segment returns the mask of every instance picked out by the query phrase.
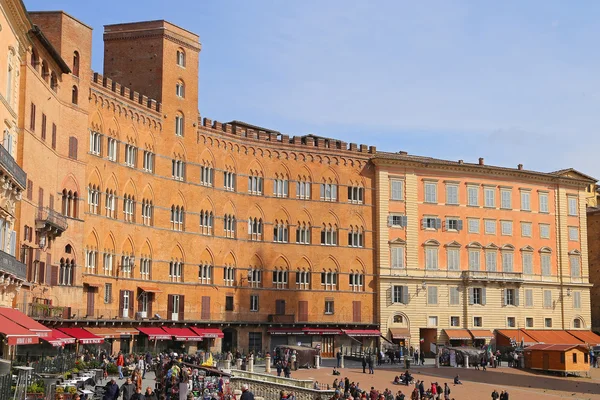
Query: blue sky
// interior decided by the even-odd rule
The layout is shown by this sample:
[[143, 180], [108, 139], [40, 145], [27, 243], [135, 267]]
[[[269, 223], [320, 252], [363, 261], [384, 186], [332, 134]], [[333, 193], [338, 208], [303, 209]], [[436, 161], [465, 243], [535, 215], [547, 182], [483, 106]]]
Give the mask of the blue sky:
[[354, 142], [376, 145], [378, 149], [469, 161], [485, 157], [486, 163], [513, 166], [523, 163], [527, 169], [549, 171], [571, 166], [600, 179], [600, 164], [596, 155], [600, 142], [600, 54], [598, 50], [600, 1], [454, 1], [256, 0], [104, 0], [100, 3], [77, 0], [24, 0], [28, 10], [64, 10], [94, 28], [93, 69], [102, 71], [102, 33], [104, 24], [164, 18], [198, 34], [203, 46], [200, 58], [200, 114], [222, 122], [238, 119], [293, 135], [313, 133]]

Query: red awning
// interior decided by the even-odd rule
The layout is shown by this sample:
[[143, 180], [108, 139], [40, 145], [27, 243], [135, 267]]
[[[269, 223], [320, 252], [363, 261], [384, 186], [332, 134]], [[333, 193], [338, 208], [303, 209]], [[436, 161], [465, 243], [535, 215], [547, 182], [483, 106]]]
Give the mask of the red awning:
[[450, 340], [471, 340], [472, 337], [470, 333], [467, 329], [444, 329], [443, 331], [445, 332], [449, 339]]
[[224, 334], [220, 329], [216, 328], [204, 328], [190, 327], [191, 330], [199, 336], [203, 338], [223, 338]]
[[530, 329], [524, 331], [535, 340], [540, 343], [547, 344], [559, 344], [570, 345], [583, 344], [583, 341], [570, 334], [566, 331], [560, 330], [528, 330]]
[[578, 339], [592, 346], [600, 346], [600, 336], [590, 331], [582, 330], [568, 330], [567, 332]]
[[480, 329], [470, 329], [469, 331], [473, 338], [474, 339], [484, 339], [489, 340], [494, 339], [494, 334], [490, 331], [492, 330]]
[[75, 343], [75, 338], [70, 337], [67, 335], [55, 329], [52, 329], [51, 335], [47, 337], [42, 337], [41, 339], [45, 340], [47, 342], [56, 347], [62, 346], [66, 344], [71, 344]]
[[268, 328], [268, 333], [272, 335], [300, 335], [304, 334], [304, 333], [301, 328]]
[[39, 342], [39, 337], [35, 333], [12, 321], [4, 316], [0, 315], [0, 333], [6, 336], [9, 345], [13, 345], [36, 344]]
[[0, 307], [0, 315], [1, 315], [25, 328], [34, 333], [39, 337], [47, 337], [51, 335], [51, 329], [46, 327], [38, 322], [29, 317], [23, 313], [15, 309], [10, 308], [6, 308]]
[[158, 327], [138, 327], [137, 330], [144, 334], [148, 336], [150, 340], [169, 340], [171, 339], [171, 335], [164, 331], [162, 328]]
[[349, 336], [354, 337], [379, 337], [382, 333], [378, 330], [343, 330], [343, 333]]
[[188, 328], [168, 327], [163, 327], [164, 331], [168, 334], [174, 337], [174, 340], [179, 341], [202, 341], [202, 337], [195, 334], [192, 330]]
[[59, 330], [64, 333], [74, 338], [81, 344], [100, 344], [104, 343], [104, 339], [91, 333], [86, 330], [82, 328], [60, 328]]
[[159, 288], [155, 287], [145, 286], [141, 286], [139, 287], [138, 287], [141, 291], [151, 293], [162, 293], [162, 292]]
[[307, 335], [337, 335], [342, 333], [340, 329], [320, 328], [303, 328], [302, 331]]

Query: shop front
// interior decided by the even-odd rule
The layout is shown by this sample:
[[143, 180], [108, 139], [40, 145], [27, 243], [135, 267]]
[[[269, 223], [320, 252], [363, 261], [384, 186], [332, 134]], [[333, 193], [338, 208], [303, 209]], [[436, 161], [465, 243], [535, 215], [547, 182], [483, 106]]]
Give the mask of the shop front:
[[324, 358], [330, 358], [335, 357], [336, 351], [340, 346], [340, 338], [343, 330], [332, 328], [320, 328], [269, 328], [268, 333], [270, 337], [270, 348], [272, 351], [279, 346], [289, 345], [310, 347], [320, 349], [320, 355]]
[[495, 338], [493, 333], [489, 330], [483, 329], [470, 329], [469, 331], [472, 337], [473, 341], [473, 347], [479, 348], [485, 345], [491, 344], [491, 341]]
[[135, 338], [134, 352], [141, 353], [149, 351], [155, 353], [162, 352], [168, 350], [171, 343], [172, 336], [167, 333], [160, 327], [138, 327], [137, 330], [143, 334], [139, 335]]
[[219, 351], [218, 350], [221, 346], [222, 339], [224, 338], [224, 334], [222, 330], [218, 328], [208, 328], [190, 327], [191, 330], [200, 337], [202, 338], [202, 342], [199, 343], [199, 349], [207, 352]]
[[104, 338], [106, 345], [107, 343], [106, 349], [110, 354], [114, 354], [120, 351], [126, 354], [133, 352], [133, 347], [134, 337], [138, 335], [139, 331], [133, 328], [113, 327], [87, 327], [84, 329], [99, 337]]
[[[347, 336], [351, 340], [347, 343], [352, 347], [359, 345], [363, 349], [373, 349], [377, 348], [377, 342], [379, 337], [381, 337], [381, 333], [379, 330], [373, 329], [360, 330], [356, 329], [354, 330], [348, 329], [346, 330], [342, 330], [343, 334]], [[346, 347], [342, 342], [340, 345]]]
[[8, 360], [12, 359], [16, 353], [16, 346], [23, 345], [38, 344], [39, 338], [37, 334], [1, 315], [0, 316], [0, 335], [4, 337], [1, 348], [0, 354], [0, 358]]
[[410, 330], [407, 328], [389, 328], [389, 339], [392, 343], [397, 345], [402, 348], [406, 348], [409, 346], [409, 342], [411, 337]]
[[472, 340], [471, 333], [466, 329], [444, 329], [443, 332], [445, 337], [444, 343], [445, 341], [446, 346], [453, 347], [460, 347], [469, 345]]
[[104, 339], [82, 328], [78, 327], [76, 328], [59, 328], [58, 330], [64, 334], [65, 334], [76, 339], [76, 347], [75, 351], [78, 355], [82, 350], [86, 350], [91, 353], [95, 354], [99, 353], [100, 349], [100, 345], [104, 344]]
[[163, 329], [167, 334], [171, 336], [173, 349], [177, 352], [185, 353], [190, 354], [196, 353], [198, 349], [198, 343], [204, 339], [195, 333], [189, 328], [173, 327], [163, 327]]

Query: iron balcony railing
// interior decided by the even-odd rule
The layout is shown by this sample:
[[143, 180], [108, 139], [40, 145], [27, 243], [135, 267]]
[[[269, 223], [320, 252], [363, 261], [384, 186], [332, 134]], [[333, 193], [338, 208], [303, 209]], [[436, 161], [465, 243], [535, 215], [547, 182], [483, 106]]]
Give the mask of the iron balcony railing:
[[22, 189], [26, 188], [27, 179], [27, 175], [21, 167], [17, 163], [10, 153], [2, 146], [0, 146], [0, 165], [6, 172], [12, 176], [17, 183]]
[[38, 217], [36, 220], [38, 222], [51, 225], [55, 228], [59, 230], [64, 232], [68, 227], [67, 218], [56, 211], [47, 207], [39, 208]]
[[509, 281], [518, 282], [523, 281], [523, 274], [518, 272], [510, 272], [488, 271], [462, 271], [462, 278], [466, 280], [478, 280], [501, 281]]
[[17, 278], [22, 280], [26, 280], [26, 265], [20, 262], [13, 256], [0, 250], [0, 271], [13, 275]]

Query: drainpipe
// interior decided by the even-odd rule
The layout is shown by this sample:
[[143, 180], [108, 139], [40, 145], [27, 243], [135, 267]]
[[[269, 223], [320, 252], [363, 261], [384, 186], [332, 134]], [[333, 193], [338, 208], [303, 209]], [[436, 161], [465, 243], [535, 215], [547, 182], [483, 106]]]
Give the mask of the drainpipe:
[[[563, 282], [563, 263], [562, 259], [563, 249], [563, 243], [562, 234], [558, 234], [558, 267], [560, 296], [561, 318], [561, 322], [562, 330], [565, 330], [565, 321], [564, 298], [565, 298]], [[562, 217], [561, 207], [562, 199], [560, 196], [560, 182], [557, 185], [557, 199], [558, 219], [558, 227], [560, 231], [562, 228]]]

